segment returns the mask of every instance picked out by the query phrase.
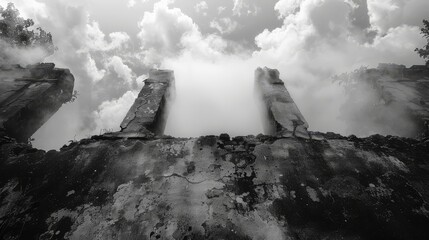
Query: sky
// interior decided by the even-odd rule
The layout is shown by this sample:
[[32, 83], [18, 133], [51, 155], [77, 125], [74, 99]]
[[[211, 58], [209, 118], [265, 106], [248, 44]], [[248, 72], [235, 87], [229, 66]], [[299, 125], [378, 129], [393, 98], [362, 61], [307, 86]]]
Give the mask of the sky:
[[[353, 128], [341, 120], [341, 108], [347, 97], [343, 87], [331, 81], [333, 75], [351, 71], [362, 66], [375, 67], [380, 63], [397, 63], [409, 66], [425, 62], [413, 51], [417, 47], [423, 47], [425, 42], [420, 33], [421, 21], [428, 18], [429, 1], [423, 0], [200, 0], [0, 0], [1, 7], [12, 1], [24, 17], [32, 18], [37, 25], [52, 33], [54, 42], [59, 50], [43, 61], [55, 63], [57, 67], [69, 68], [75, 77], [75, 89], [79, 94], [76, 102], [65, 104], [34, 136], [33, 146], [45, 149], [57, 149], [68, 142], [109, 131], [117, 131], [121, 122], [143, 85], [150, 68], [167, 68], [175, 71], [177, 98], [167, 123], [166, 134], [182, 137], [189, 137], [226, 132], [236, 135], [259, 134], [262, 128], [253, 97], [253, 76], [255, 68], [265, 66], [278, 69], [290, 93], [309, 124], [311, 130], [336, 132], [347, 135], [353, 133]], [[21, 62], [26, 65], [35, 59], [22, 56]]]

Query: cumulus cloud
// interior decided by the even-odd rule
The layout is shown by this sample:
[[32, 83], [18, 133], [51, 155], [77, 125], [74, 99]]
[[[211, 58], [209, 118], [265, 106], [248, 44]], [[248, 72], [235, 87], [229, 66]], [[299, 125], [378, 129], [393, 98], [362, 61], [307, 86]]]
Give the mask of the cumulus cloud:
[[91, 51], [108, 51], [117, 49], [123, 47], [130, 39], [127, 33], [121, 32], [114, 32], [109, 34], [110, 41], [106, 40], [106, 36], [100, 29], [99, 25], [95, 20], [90, 23], [86, 24], [86, 34], [82, 37], [84, 37], [85, 45], [79, 50], [84, 52]]
[[215, 29], [219, 31], [222, 34], [228, 34], [234, 31], [238, 26], [238, 25], [237, 21], [233, 20], [230, 18], [220, 18], [222, 19], [212, 20], [210, 23], [210, 27]]
[[[418, 27], [404, 24], [398, 25], [393, 25], [382, 32], [376, 33], [370, 41], [361, 41], [363, 35], [367, 35], [374, 27], [378, 29], [380, 24], [358, 29], [353, 17], [355, 12], [364, 1], [358, 1], [328, 0], [324, 1], [308, 0], [300, 1], [281, 1], [275, 6], [284, 20], [283, 26], [270, 31], [266, 30], [256, 37], [255, 41], [260, 50], [254, 53], [253, 57], [261, 59], [265, 63], [278, 68], [285, 76], [287, 86], [304, 115], [307, 119], [311, 128], [323, 131], [334, 131], [342, 133], [351, 133], [345, 123], [338, 120], [342, 113], [340, 109], [346, 98], [345, 94], [342, 88], [332, 84], [331, 76], [338, 73], [350, 71], [363, 65], [376, 67], [379, 62], [395, 62], [410, 65], [422, 62], [413, 51], [415, 47], [423, 44], [423, 40], [419, 35]], [[368, 2], [367, 16], [375, 16]]]
[[153, 12], [145, 12], [143, 18], [139, 23], [139, 28], [142, 30], [137, 34], [141, 42], [141, 47], [144, 52], [145, 57], [144, 58], [145, 63], [150, 64], [159, 62], [162, 58], [178, 54], [182, 48], [181, 43], [181, 38], [186, 34], [192, 34], [198, 31], [198, 28], [189, 16], [183, 14], [180, 9], [176, 8], [169, 9], [169, 1], [160, 1], [154, 5], [154, 9]]
[[206, 10], [208, 9], [208, 5], [206, 1], [202, 1], [198, 3], [197, 3], [194, 8], [197, 13], [200, 13], [204, 15], [208, 15], [207, 14]]
[[245, 0], [234, 0], [233, 2], [233, 6], [232, 11], [234, 16], [241, 16], [243, 13], [247, 15], [257, 15], [258, 11], [258, 7], [254, 4], [250, 4]]
[[[173, 135], [192, 135], [215, 134], [225, 131], [241, 135], [260, 132], [261, 127], [252, 104], [253, 71], [258, 66], [266, 66], [279, 69], [289, 91], [313, 130], [332, 131], [348, 134], [347, 126], [341, 120], [341, 107], [347, 97], [342, 87], [332, 83], [331, 75], [353, 70], [361, 66], [375, 66], [380, 62], [395, 62], [409, 65], [423, 62], [412, 50], [416, 47], [424, 45], [417, 26], [426, 15], [428, 1], [422, 0], [305, 0], [279, 1], [275, 8], [283, 22], [282, 26], [261, 32], [254, 40], [258, 48], [253, 54], [246, 54], [249, 50], [233, 54], [225, 52], [231, 44], [218, 34], [203, 34], [194, 20], [166, 0], [158, 1], [150, 11], [146, 11], [139, 22], [137, 39], [140, 49], [136, 50], [132, 45], [132, 36], [125, 32], [105, 33], [96, 21], [89, 14], [82, 5], [85, 1], [72, 2], [63, 0], [16, 0], [17, 7], [47, 30], [51, 32], [58, 50], [49, 60], [55, 62], [60, 67], [70, 68], [76, 79], [75, 89], [80, 92], [77, 101], [64, 107], [36, 134], [36, 138], [54, 138], [59, 142], [65, 142], [77, 135], [77, 139], [92, 134], [98, 134], [101, 129], [116, 130], [132, 103], [146, 76], [147, 68], [154, 66], [175, 69], [178, 100], [169, 120], [167, 132]], [[257, 7], [244, 0], [234, 0], [233, 15], [255, 14]], [[211, 25], [223, 35], [233, 31], [234, 23], [222, 20], [218, 20]], [[61, 129], [68, 120], [72, 122], [65, 133], [50, 129]], [[51, 143], [43, 146], [43, 142], [39, 145], [45, 148], [58, 147]], [[219, 8], [218, 12], [224, 12], [224, 8]]]
[[234, 15], [236, 15], [240, 16], [241, 14], [241, 12], [243, 8], [243, 4], [244, 4], [243, 0], [234, 0], [233, 10], [232, 8], [232, 10]]
[[120, 125], [125, 116], [137, 97], [138, 93], [137, 91], [127, 91], [122, 97], [108, 101], [103, 102], [98, 108], [99, 109], [93, 112], [96, 125], [95, 132], [98, 134], [108, 131], [116, 131], [120, 130]]
[[172, 57], [181, 54], [183, 50], [198, 51], [204, 52], [205, 55], [216, 55], [225, 48], [225, 43], [220, 37], [213, 35], [203, 36], [198, 27], [189, 16], [185, 15], [179, 8], [169, 8], [170, 1], [160, 1], [154, 5], [153, 12], [145, 12], [143, 19], [138, 23], [141, 30], [138, 34], [141, 44], [143, 59], [144, 63], [148, 65], [159, 65], [164, 58]]
[[288, 15], [296, 13], [299, 9], [301, 2], [303, 2], [303, 0], [279, 0], [275, 5], [275, 10], [279, 11], [280, 17], [287, 17]]
[[131, 68], [129, 67], [124, 63], [122, 58], [118, 56], [114, 56], [110, 58], [106, 65], [107, 68], [112, 68], [116, 73], [118, 77], [124, 80], [129, 84], [132, 84], [133, 81], [132, 76], [133, 78], [133, 73]]
[[404, 24], [413, 26], [420, 25], [423, 19], [428, 18], [429, 1], [421, 0], [409, 0], [405, 1], [401, 0], [368, 0], [368, 6], [370, 18], [372, 26], [378, 30], [383, 33], [387, 32], [390, 28], [394, 28]]
[[90, 54], [87, 54], [86, 57], [87, 57], [86, 66], [86, 70], [91, 79], [95, 82], [97, 82], [101, 80], [105, 76], [106, 70], [102, 69], [100, 70], [97, 68], [95, 60], [92, 58]]

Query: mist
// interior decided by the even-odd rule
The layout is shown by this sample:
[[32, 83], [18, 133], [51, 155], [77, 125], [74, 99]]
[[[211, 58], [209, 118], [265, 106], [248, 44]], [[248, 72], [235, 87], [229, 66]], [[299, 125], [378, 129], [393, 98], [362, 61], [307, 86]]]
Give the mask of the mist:
[[[127, 7], [127, 2], [106, 4], [100, 9], [86, 1], [44, 0], [15, 0], [16, 5], [26, 17], [34, 19], [37, 24], [52, 33], [57, 51], [44, 61], [55, 63], [57, 67], [69, 68], [76, 78], [75, 87], [79, 95], [75, 102], [64, 105], [34, 136], [34, 146], [46, 149], [57, 149], [71, 140], [76, 140], [106, 131], [117, 131], [122, 120], [141, 88], [150, 68], [167, 68], [175, 71], [177, 95], [167, 122], [166, 134], [187, 137], [227, 132], [233, 135], [257, 134], [262, 132], [261, 119], [253, 93], [254, 70], [258, 67], [276, 68], [295, 102], [309, 124], [310, 130], [364, 136], [376, 133], [397, 134], [379, 124], [369, 111], [356, 116], [365, 102], [350, 104], [350, 94], [344, 87], [332, 81], [332, 76], [346, 72], [350, 72], [362, 66], [375, 67], [380, 63], [398, 63], [408, 66], [424, 63], [413, 50], [424, 45], [419, 28], [420, 21], [428, 16], [426, 12], [415, 9], [428, 9], [429, 2], [424, 0], [401, 1], [397, 0], [376, 1], [314, 0], [289, 1], [283, 0], [267, 3], [244, 1], [252, 9], [257, 9], [259, 4], [272, 4], [264, 12], [278, 17], [279, 21], [255, 25], [252, 31], [258, 34], [229, 37], [216, 29], [202, 31], [200, 25], [210, 25], [218, 10], [210, 10], [205, 17], [196, 12], [192, 16], [181, 10], [186, 5], [189, 9], [189, 2], [164, 0], [139, 2]], [[246, 14], [229, 15], [238, 30], [245, 22], [237, 20]], [[108, 26], [123, 19], [127, 21], [127, 28], [117, 28], [113, 30]], [[358, 98], [377, 101], [370, 91], [362, 90]], [[105, 11], [113, 11], [120, 17], [113, 19], [102, 17]], [[256, 11], [246, 17], [264, 21]], [[252, 42], [254, 46], [247, 48], [243, 42]], [[134, 18], [126, 18], [130, 10]], [[362, 123], [371, 128], [362, 128]]]
[[262, 123], [262, 115], [258, 108], [254, 93], [254, 70], [246, 60], [234, 57], [223, 58], [217, 61], [209, 61], [200, 59], [196, 60], [190, 56], [184, 56], [180, 58], [172, 60], [168, 60], [164, 63], [163, 67], [174, 70], [176, 82], [176, 97], [171, 107], [166, 127], [165, 134], [177, 137], [196, 137], [206, 135], [218, 135], [221, 133], [227, 133], [234, 136], [256, 135], [263, 132]]
[[47, 54], [46, 50], [41, 47], [24, 47], [12, 46], [11, 44], [4, 41], [0, 39], [0, 65], [19, 64], [17, 65], [25, 66], [39, 62], [43, 61], [48, 54]]

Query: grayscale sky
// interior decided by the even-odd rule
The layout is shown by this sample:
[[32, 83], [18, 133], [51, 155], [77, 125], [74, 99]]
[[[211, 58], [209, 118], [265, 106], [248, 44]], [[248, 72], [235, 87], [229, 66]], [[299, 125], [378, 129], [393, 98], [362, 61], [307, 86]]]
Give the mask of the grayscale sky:
[[[409, 66], [424, 63], [413, 50], [426, 44], [419, 31], [422, 20], [428, 17], [429, 1], [423, 0], [179, 0], [0, 0], [2, 6], [12, 1], [25, 17], [32, 18], [41, 27], [52, 33], [57, 50], [55, 54], [44, 60], [72, 70], [76, 79], [75, 88], [80, 94], [74, 103], [65, 104], [34, 136], [34, 145], [45, 149], [58, 148], [70, 140], [75, 140], [108, 131], [116, 131], [142, 86], [148, 70], [153, 67], [174, 69], [177, 83], [178, 97], [166, 129], [167, 133], [176, 136], [193, 136], [229, 132], [234, 135], [259, 134], [261, 129], [252, 97], [253, 72], [257, 66], [266, 66], [279, 69], [281, 76], [312, 130], [329, 131], [350, 134], [341, 119], [341, 108], [346, 96], [341, 86], [332, 82], [331, 76], [364, 66], [375, 67], [379, 62], [398, 63]], [[31, 63], [31, 58], [21, 58], [22, 64]]]

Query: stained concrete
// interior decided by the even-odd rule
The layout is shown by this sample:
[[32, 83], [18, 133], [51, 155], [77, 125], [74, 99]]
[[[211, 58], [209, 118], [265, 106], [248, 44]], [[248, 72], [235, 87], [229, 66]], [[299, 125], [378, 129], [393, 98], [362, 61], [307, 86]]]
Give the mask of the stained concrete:
[[272, 135], [282, 136], [286, 137], [295, 136], [306, 138], [310, 137], [307, 131], [308, 124], [304, 117], [299, 110], [286, 88], [283, 81], [279, 77], [279, 70], [266, 68], [257, 68], [255, 72], [255, 91], [261, 100], [262, 102], [262, 107], [264, 118], [264, 130], [265, 134]]
[[332, 134], [318, 134], [324, 136], [324, 140], [311, 140], [265, 136], [254, 136], [230, 138], [226, 135], [184, 139], [167, 138], [115, 139], [98, 136], [65, 146], [59, 151], [44, 152], [8, 139], [1, 139], [0, 188], [0, 236], [4, 239], [364, 239], [425, 239], [429, 234], [429, 187], [428, 143], [404, 138], [375, 136], [363, 139], [353, 137], [347, 138]]
[[[166, 110], [160, 101], [167, 91], [165, 85], [155, 82], [157, 91], [147, 84], [129, 114], [134, 114], [120, 132], [110, 133], [71, 143], [57, 151], [39, 150], [6, 136], [0, 136], [0, 239], [167, 239], [265, 239], [269, 240], [286, 239], [426, 239], [429, 234], [429, 140], [424, 140], [376, 135], [366, 138], [346, 137], [333, 133], [308, 132], [306, 123], [275, 71], [266, 69], [263, 73], [274, 74], [262, 79], [277, 86], [271, 91], [262, 92], [270, 109], [277, 132], [270, 135], [247, 136], [230, 138], [228, 134], [195, 138], [175, 138], [162, 136], [162, 131], [148, 128], [165, 119], [153, 117]], [[144, 100], [158, 99], [153, 106], [155, 112], [145, 111], [147, 105], [140, 103]], [[300, 126], [303, 134], [297, 135], [296, 128]], [[277, 108], [276, 103], [288, 104]], [[153, 119], [146, 122], [140, 119]]]
[[[350, 99], [343, 106], [343, 116], [348, 124], [353, 125], [355, 129], [362, 128], [369, 132], [389, 133], [393, 135], [398, 135], [406, 137], [429, 137], [429, 67], [425, 65], [414, 65], [407, 69], [404, 65], [390, 64], [380, 64], [377, 68], [367, 69], [359, 74], [359, 84], [366, 84], [370, 87], [365, 91], [374, 91], [375, 95], [370, 102], [363, 106], [350, 108], [349, 106], [361, 101], [362, 96], [362, 92], [354, 92], [350, 89], [352, 94], [349, 94]], [[364, 121], [369, 119], [371, 123]], [[360, 116], [367, 116], [363, 118]]]
[[27, 142], [30, 137], [66, 102], [72, 98], [74, 82], [74, 78], [69, 70], [56, 68], [53, 63], [31, 65], [24, 68], [18, 65], [7, 65], [0, 66], [0, 135], [6, 135], [14, 138], [21, 142]]
[[167, 116], [168, 118], [168, 109], [171, 101], [174, 96], [175, 88], [174, 72], [170, 70], [162, 70], [152, 69], [149, 73], [149, 78], [145, 80], [145, 84], [143, 88], [121, 124], [121, 132], [127, 132], [129, 133], [138, 132], [146, 134], [150, 133], [161, 134], [164, 132]]

